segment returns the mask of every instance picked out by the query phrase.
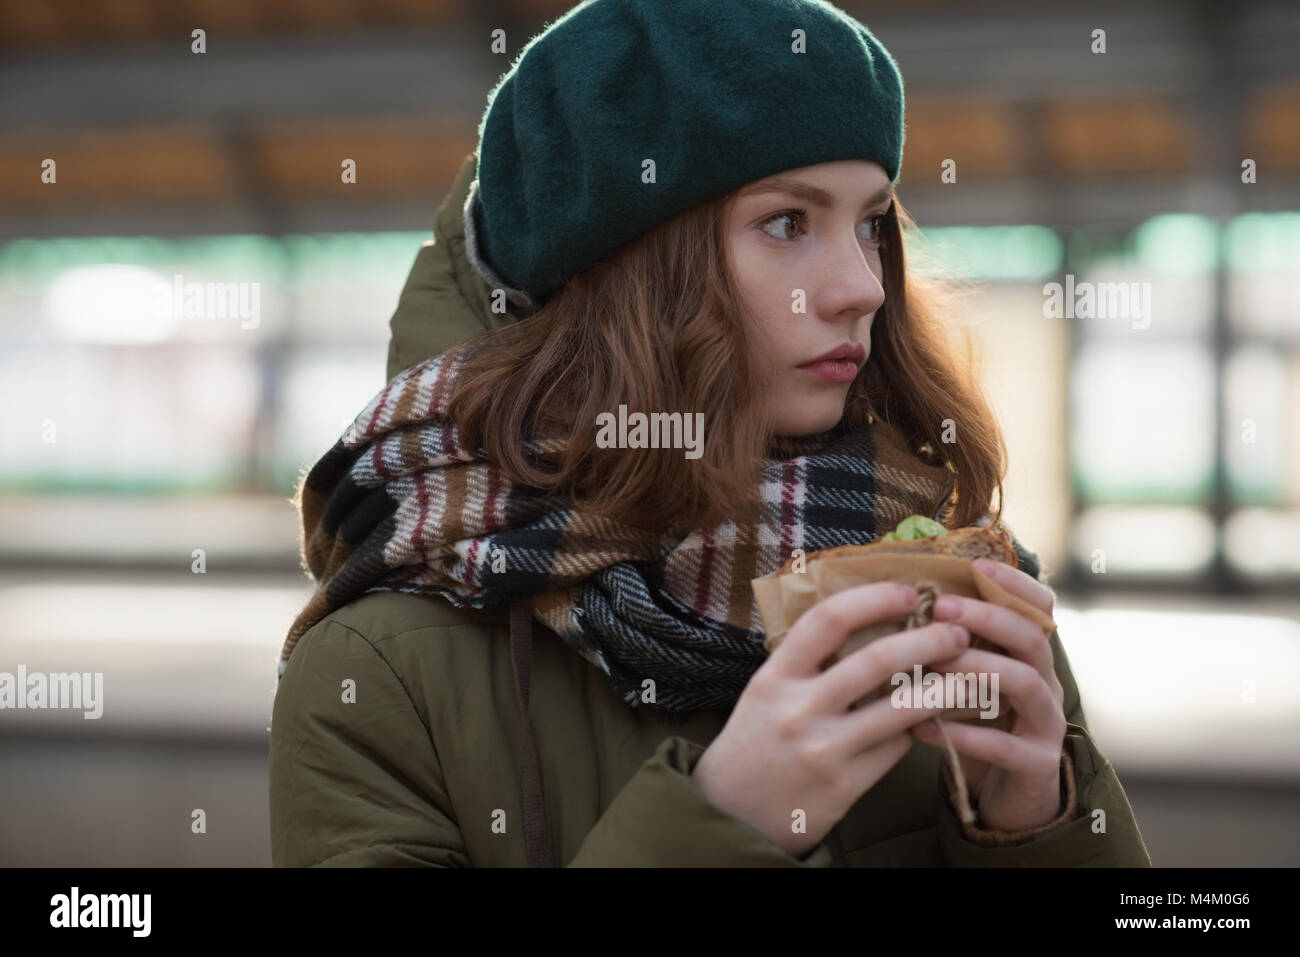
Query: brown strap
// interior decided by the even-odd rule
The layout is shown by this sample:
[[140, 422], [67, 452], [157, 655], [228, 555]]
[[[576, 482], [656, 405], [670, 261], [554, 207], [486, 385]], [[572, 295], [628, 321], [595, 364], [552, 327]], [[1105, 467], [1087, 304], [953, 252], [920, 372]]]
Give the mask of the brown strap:
[[523, 776], [521, 792], [527, 865], [531, 867], [554, 867], [547, 837], [544, 804], [538, 758], [529, 718], [530, 672], [532, 649], [532, 609], [530, 600], [524, 597], [511, 604], [511, 654], [522, 726]]

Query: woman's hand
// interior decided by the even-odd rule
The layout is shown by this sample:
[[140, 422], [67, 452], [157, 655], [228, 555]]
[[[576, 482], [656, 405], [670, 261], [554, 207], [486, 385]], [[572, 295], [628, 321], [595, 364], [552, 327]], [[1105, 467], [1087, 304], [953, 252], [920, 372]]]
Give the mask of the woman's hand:
[[[963, 624], [972, 634], [1006, 648], [1006, 655], [972, 649], [933, 667], [938, 672], [998, 672], [1000, 693], [1008, 695], [1016, 716], [1009, 732], [962, 722], [945, 722], [944, 728], [959, 754], [969, 790], [976, 799], [984, 828], [999, 830], [1019, 830], [1040, 827], [1060, 814], [1060, 762], [1067, 723], [1063, 711], [1064, 691], [1056, 675], [1050, 642], [1038, 624], [1007, 608], [986, 601], [948, 595], [936, 602], [934, 620]], [[980, 559], [975, 567], [1007, 590], [1052, 616], [1055, 596], [1051, 589], [1022, 571], [1001, 563]], [[942, 747], [942, 737], [932, 721], [913, 729], [919, 740]]]
[[[750, 679], [722, 730], [700, 757], [691, 776], [713, 804], [751, 825], [793, 856], [801, 857], [814, 848], [855, 803], [905, 756], [914, 742], [907, 732], [926, 717], [924, 710], [894, 708], [888, 694], [854, 708], [867, 694], [887, 686], [891, 676], [919, 663], [935, 668], [968, 646], [971, 636], [961, 627], [939, 622], [881, 637], [822, 669], [853, 632], [880, 622], [904, 620], [917, 603], [917, 590], [899, 583], [881, 582], [848, 588], [822, 600], [799, 617], [781, 643]], [[797, 818], [803, 824], [797, 832], [792, 825]]]

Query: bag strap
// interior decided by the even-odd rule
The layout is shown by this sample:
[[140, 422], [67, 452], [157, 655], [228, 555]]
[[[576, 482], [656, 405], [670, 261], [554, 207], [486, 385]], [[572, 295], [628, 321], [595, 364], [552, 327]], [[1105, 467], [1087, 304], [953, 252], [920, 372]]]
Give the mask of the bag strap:
[[550, 845], [547, 835], [542, 787], [537, 751], [532, 733], [529, 711], [533, 621], [531, 599], [521, 598], [512, 603], [510, 610], [511, 654], [522, 726], [523, 776], [521, 791], [527, 867], [553, 867]]

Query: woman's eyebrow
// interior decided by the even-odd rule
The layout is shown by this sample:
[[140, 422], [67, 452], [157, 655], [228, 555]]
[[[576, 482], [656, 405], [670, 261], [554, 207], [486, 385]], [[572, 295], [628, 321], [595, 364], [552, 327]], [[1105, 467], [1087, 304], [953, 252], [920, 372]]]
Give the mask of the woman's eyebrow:
[[[774, 177], [745, 186], [740, 192], [740, 197], [775, 192], [788, 194], [816, 206], [827, 208], [834, 206], [834, 200], [830, 193], [820, 188], [793, 178], [781, 177]], [[864, 208], [881, 202], [893, 195], [892, 185], [886, 185], [864, 203]]]

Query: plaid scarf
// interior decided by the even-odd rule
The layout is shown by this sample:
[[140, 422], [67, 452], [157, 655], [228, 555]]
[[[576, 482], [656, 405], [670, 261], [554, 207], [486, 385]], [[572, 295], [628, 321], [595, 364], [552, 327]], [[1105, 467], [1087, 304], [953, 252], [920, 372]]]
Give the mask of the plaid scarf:
[[[531, 595], [535, 616], [599, 670], [629, 706], [646, 706], [678, 719], [695, 710], [730, 709], [764, 658], [762, 625], [749, 581], [777, 570], [794, 551], [870, 542], [912, 513], [932, 515], [951, 506], [954, 472], [924, 463], [905, 449], [896, 430], [878, 420], [861, 429], [787, 441], [781, 450], [802, 453], [765, 461], [761, 476], [763, 514], [700, 529], [678, 539], [586, 514], [580, 506], [512, 483], [494, 464], [462, 445], [445, 406], [460, 361], [455, 349], [411, 366], [392, 379], [305, 477], [295, 495], [303, 523], [302, 561], [318, 588], [291, 626], [281, 652], [280, 676], [299, 638], [325, 615], [366, 593], [387, 591], [440, 596], [458, 608], [485, 609]], [[535, 450], [559, 449], [560, 438], [528, 442]]]

